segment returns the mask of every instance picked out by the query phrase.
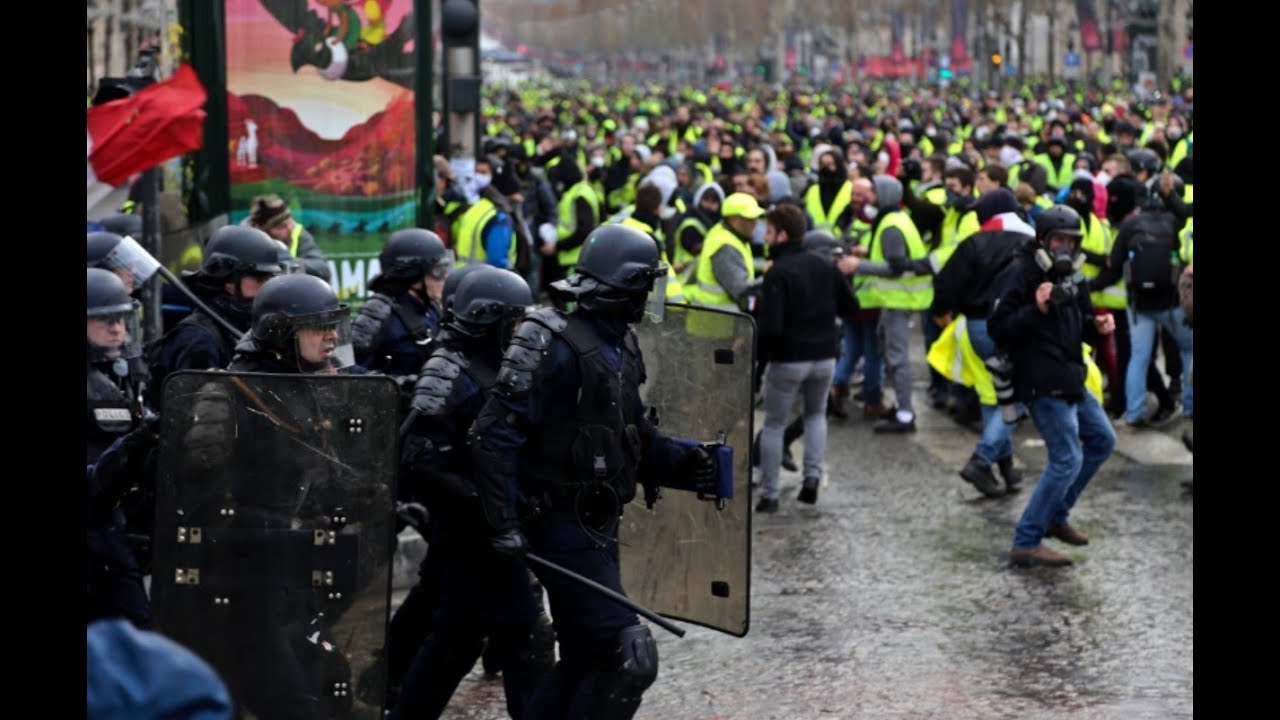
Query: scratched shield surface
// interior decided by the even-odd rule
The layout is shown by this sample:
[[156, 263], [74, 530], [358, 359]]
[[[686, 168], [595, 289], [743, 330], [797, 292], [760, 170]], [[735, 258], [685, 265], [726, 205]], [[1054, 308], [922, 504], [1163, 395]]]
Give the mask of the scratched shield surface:
[[384, 642], [388, 618], [397, 418], [395, 382], [385, 377], [244, 374], [221, 372], [181, 372], [166, 378], [157, 481], [157, 512], [152, 599], [158, 629], [201, 655], [224, 677], [233, 696], [252, 716], [269, 717], [292, 702], [313, 717], [380, 717], [383, 697], [354, 698], [354, 682]]
[[712, 443], [721, 437], [733, 450], [733, 496], [718, 507], [714, 501], [700, 500], [690, 491], [665, 488], [652, 512], [638, 499], [627, 506], [619, 530], [623, 585], [629, 597], [661, 614], [739, 636], [748, 632], [750, 588], [750, 443], [753, 435], [752, 380], [754, 361], [754, 321], [745, 314], [667, 304], [662, 322], [647, 319], [636, 328], [648, 378], [640, 391], [646, 406], [657, 415], [659, 431], [670, 436]]

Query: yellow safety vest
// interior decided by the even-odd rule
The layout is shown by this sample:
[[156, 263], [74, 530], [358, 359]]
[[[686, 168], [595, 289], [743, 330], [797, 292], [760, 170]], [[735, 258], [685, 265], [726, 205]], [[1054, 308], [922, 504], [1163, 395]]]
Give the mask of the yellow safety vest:
[[[1094, 216], [1088, 230], [1081, 219], [1081, 229], [1083, 236], [1081, 243], [1081, 250], [1096, 254], [1109, 255], [1114, 243], [1114, 236], [1098, 217]], [[1127, 306], [1126, 287], [1122, 279], [1102, 290], [1091, 291], [1090, 297], [1094, 306], [1114, 310], [1124, 310]], [[1084, 278], [1092, 280], [1101, 272], [1101, 268], [1087, 261], [1081, 268]]]
[[821, 202], [820, 188], [816, 183], [810, 186], [805, 194], [805, 208], [813, 219], [815, 230], [823, 230], [836, 235], [835, 222], [851, 203], [852, 181], [846, 180], [837, 192], [833, 200], [829, 212], [824, 212]]
[[[747, 269], [749, 281], [755, 279], [755, 270], [751, 247], [748, 243], [738, 239], [723, 223], [718, 223], [707, 233], [702, 251], [699, 256], [694, 277], [695, 283], [686, 285], [685, 290], [686, 301], [692, 304], [729, 311], [740, 312], [736, 303], [715, 278], [712, 267], [712, 259], [718, 250], [727, 245], [740, 253]], [[705, 313], [689, 313], [686, 322], [686, 332], [693, 337], [714, 338], [730, 338], [734, 336], [736, 324], [733, 318]]]
[[680, 274], [682, 282], [689, 282], [696, 270], [698, 255], [693, 254], [686, 250], [680, 240], [685, 230], [691, 227], [695, 229], [699, 235], [705, 239], [708, 231], [704, 223], [696, 217], [691, 216], [685, 218], [677, 227], [675, 231], [675, 263], [685, 267]]
[[[499, 211], [496, 205], [490, 200], [482, 197], [459, 217], [453, 230], [456, 267], [462, 267], [472, 263], [484, 263], [488, 261], [487, 250], [484, 245], [482, 234], [487, 223], [496, 216]], [[516, 263], [518, 238], [513, 231], [509, 250], [507, 268], [514, 269]]]
[[1059, 189], [1069, 186], [1072, 180], [1073, 168], [1076, 158], [1075, 154], [1068, 152], [1061, 157], [1061, 164], [1057, 170], [1053, 169], [1048, 153], [1036, 155], [1034, 159], [1043, 166], [1047, 173], [1047, 185], [1052, 188]]
[[628, 215], [617, 224], [630, 226], [640, 230], [653, 238], [658, 247], [660, 255], [660, 261], [667, 266], [667, 282], [665, 290], [665, 297], [667, 302], [676, 303], [681, 303], [685, 302], [682, 285], [669, 262], [659, 234], [648, 224]]
[[[577, 199], [581, 198], [587, 201], [592, 210], [593, 220], [593, 225], [598, 224], [600, 215], [599, 200], [594, 191], [586, 180], [582, 180], [570, 188], [560, 199], [558, 206], [559, 221], [557, 225], [557, 240], [563, 240], [573, 235], [577, 231], [574, 204]], [[581, 245], [569, 250], [561, 250], [557, 252], [558, 263], [563, 267], [570, 268], [576, 265], [581, 249]]]
[[1194, 217], [1187, 219], [1185, 226], [1180, 234], [1180, 242], [1179, 257], [1182, 262], [1187, 265], [1193, 264], [1193, 223]]
[[[861, 307], [906, 310], [921, 310], [929, 308], [933, 299], [932, 275], [917, 275], [909, 271], [898, 277], [894, 278], [855, 274], [854, 288]], [[868, 261], [873, 262], [885, 262], [881, 238], [887, 228], [896, 228], [905, 236], [909, 261], [925, 259], [927, 250], [916, 227], [904, 211], [893, 211], [885, 215], [874, 232], [870, 246]]]
[[936, 249], [929, 253], [934, 267], [940, 269], [944, 266], [961, 242], [979, 231], [981, 226], [978, 221], [976, 211], [967, 210], [962, 213], [953, 208], [948, 208], [942, 224], [942, 238]]

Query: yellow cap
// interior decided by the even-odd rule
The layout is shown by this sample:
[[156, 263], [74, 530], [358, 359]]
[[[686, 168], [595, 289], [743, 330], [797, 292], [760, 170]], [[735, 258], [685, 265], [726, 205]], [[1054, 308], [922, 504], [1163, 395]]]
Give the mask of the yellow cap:
[[766, 213], [760, 206], [754, 196], [743, 192], [734, 192], [727, 197], [721, 207], [721, 215], [725, 217], [740, 216], [749, 219], [757, 219]]

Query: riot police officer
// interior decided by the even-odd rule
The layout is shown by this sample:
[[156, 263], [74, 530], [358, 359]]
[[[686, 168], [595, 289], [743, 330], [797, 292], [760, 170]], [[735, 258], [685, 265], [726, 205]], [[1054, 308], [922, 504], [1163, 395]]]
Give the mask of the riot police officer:
[[[467, 435], [480, 498], [494, 551], [518, 556], [532, 548], [543, 557], [622, 594], [617, 528], [624, 506], [635, 497], [637, 484], [643, 485], [647, 504], [657, 499], [657, 479], [666, 476], [692, 477], [701, 488], [714, 484], [715, 461], [700, 445], [690, 447], [660, 433], [647, 418], [638, 391], [646, 376], [633, 324], [643, 318], [649, 294], [668, 268], [660, 266], [658, 248], [646, 234], [625, 225], [596, 227], [585, 240], [573, 275], [552, 285], [559, 299], [577, 305], [570, 313], [551, 308], [532, 311], [518, 327], [504, 356], [491, 396]], [[527, 707], [524, 718], [631, 718], [657, 674], [657, 649], [651, 634], [633, 613], [558, 575], [538, 572], [549, 597], [560, 656], [554, 672], [544, 680]]]
[[369, 281], [372, 292], [352, 325], [356, 361], [365, 369], [395, 376], [416, 374], [426, 358], [424, 348], [439, 322], [443, 284], [452, 266], [452, 259], [435, 232], [418, 228], [398, 230], [390, 236], [380, 254], [381, 274]]
[[205, 250], [201, 270], [186, 277], [189, 285], [216, 313], [240, 332], [234, 335], [202, 310], [197, 309], [160, 340], [150, 364], [154, 388], [158, 388], [168, 373], [189, 369], [225, 368], [231, 362], [236, 344], [249, 328], [253, 301], [261, 286], [283, 270], [278, 260], [279, 244], [260, 230], [242, 226], [226, 226], [217, 231]]
[[124, 282], [115, 273], [99, 268], [87, 268], [87, 453], [86, 464], [93, 464], [104, 450], [117, 438], [131, 431], [148, 411], [143, 402], [144, 378], [141, 356], [140, 306], [129, 294]]
[[290, 274], [273, 278], [262, 285], [254, 299], [250, 330], [235, 347], [235, 354], [227, 369], [236, 372], [294, 373], [334, 374], [354, 365], [349, 307], [341, 303], [328, 283], [314, 276], [302, 274]]
[[466, 433], [490, 394], [510, 332], [533, 302], [527, 282], [513, 272], [481, 265], [459, 285], [446, 324], [450, 331], [448, 339], [435, 346], [418, 379], [412, 404], [420, 412], [402, 453], [409, 470], [407, 481], [420, 485], [433, 519], [428, 548], [432, 563], [445, 579], [429, 634], [405, 676], [394, 717], [439, 717], [458, 684], [479, 657], [486, 636], [501, 664], [510, 716], [520, 718], [540, 676], [549, 670], [553, 656], [546, 647], [541, 657], [529, 647], [542, 612], [531, 589], [527, 568], [516, 558], [495, 554], [489, 548], [465, 446]]

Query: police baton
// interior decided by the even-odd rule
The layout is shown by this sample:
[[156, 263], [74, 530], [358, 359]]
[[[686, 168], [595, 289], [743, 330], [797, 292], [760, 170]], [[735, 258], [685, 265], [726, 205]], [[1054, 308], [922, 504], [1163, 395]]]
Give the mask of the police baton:
[[198, 308], [209, 316], [226, 330], [234, 337], [239, 338], [244, 333], [222, 317], [205, 303], [178, 278], [162, 265], [158, 265], [157, 271], [167, 280], [191, 300]]
[[526, 552], [525, 556], [526, 560], [541, 567], [551, 570], [593, 590], [614, 602], [633, 611], [679, 637], [684, 637], [686, 631], [670, 621], [636, 603], [624, 596], [604, 586], [569, 569], [547, 560], [533, 553]]

